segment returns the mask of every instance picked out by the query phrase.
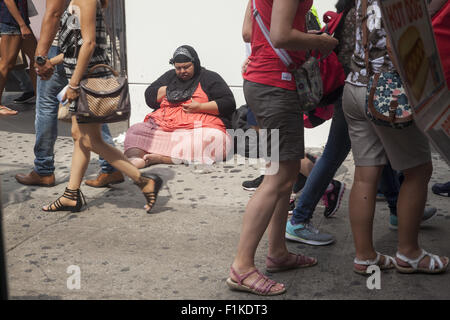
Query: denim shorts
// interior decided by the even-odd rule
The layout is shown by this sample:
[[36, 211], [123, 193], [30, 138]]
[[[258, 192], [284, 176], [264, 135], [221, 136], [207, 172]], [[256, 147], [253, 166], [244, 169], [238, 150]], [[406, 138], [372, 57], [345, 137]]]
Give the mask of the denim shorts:
[[21, 35], [21, 32], [19, 26], [12, 25], [4, 23], [0, 23], [0, 35]]

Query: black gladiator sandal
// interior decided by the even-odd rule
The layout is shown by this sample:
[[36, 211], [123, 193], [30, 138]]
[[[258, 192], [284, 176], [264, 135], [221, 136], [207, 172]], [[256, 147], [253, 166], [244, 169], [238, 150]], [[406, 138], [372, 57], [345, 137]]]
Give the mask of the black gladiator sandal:
[[[42, 209], [43, 211], [48, 212], [67, 211], [76, 212], [80, 212], [83, 205], [87, 203], [84, 196], [80, 189], [73, 190], [66, 188], [64, 194], [59, 198], [51, 204], [49, 205], [47, 210]], [[77, 202], [75, 206], [66, 206], [62, 204], [60, 200], [62, 198], [64, 198], [75, 201]]]
[[[142, 175], [139, 182], [135, 183], [141, 190], [143, 193], [147, 203], [146, 203], [149, 208], [145, 211], [149, 214], [153, 207], [156, 202], [158, 194], [163, 184], [163, 180], [158, 175], [154, 174], [145, 174], [147, 175]], [[153, 191], [148, 192], [147, 193], [146, 188], [151, 180], [155, 181], [154, 182], [154, 187]]]

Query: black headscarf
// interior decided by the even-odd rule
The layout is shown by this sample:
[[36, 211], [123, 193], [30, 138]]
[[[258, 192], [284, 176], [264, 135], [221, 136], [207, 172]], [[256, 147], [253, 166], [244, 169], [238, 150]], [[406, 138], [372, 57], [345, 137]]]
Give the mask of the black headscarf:
[[169, 102], [174, 103], [179, 103], [190, 99], [197, 88], [200, 80], [200, 76], [203, 70], [197, 53], [192, 47], [187, 45], [184, 45], [176, 49], [171, 60], [170, 59], [170, 64], [190, 62], [194, 63], [194, 75], [190, 80], [184, 81], [180, 79], [175, 75], [173, 79], [169, 83], [167, 89], [167, 98]]

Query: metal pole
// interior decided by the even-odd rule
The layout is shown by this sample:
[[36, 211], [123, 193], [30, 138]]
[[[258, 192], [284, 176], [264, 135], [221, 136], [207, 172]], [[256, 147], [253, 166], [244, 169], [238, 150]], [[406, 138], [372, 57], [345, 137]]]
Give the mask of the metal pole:
[[7, 274], [6, 267], [6, 257], [4, 248], [3, 233], [3, 215], [1, 199], [1, 184], [0, 186], [0, 300], [7, 300], [8, 298]]

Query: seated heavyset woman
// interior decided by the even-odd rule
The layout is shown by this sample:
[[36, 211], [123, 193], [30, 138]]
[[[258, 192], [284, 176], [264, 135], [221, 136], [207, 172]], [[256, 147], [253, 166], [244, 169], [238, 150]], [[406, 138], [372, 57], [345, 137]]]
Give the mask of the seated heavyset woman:
[[178, 164], [182, 162], [211, 164], [217, 161], [223, 161], [232, 147], [230, 135], [226, 132], [226, 128], [231, 128], [231, 117], [236, 108], [234, 97], [226, 82], [216, 73], [202, 67], [197, 53], [192, 47], [185, 45], [176, 49], [170, 62], [175, 68], [167, 72], [149, 86], [145, 94], [147, 105], [155, 110], [146, 117], [143, 123], [134, 124], [127, 132], [124, 146], [126, 155], [137, 168], [141, 168], [156, 164]]

